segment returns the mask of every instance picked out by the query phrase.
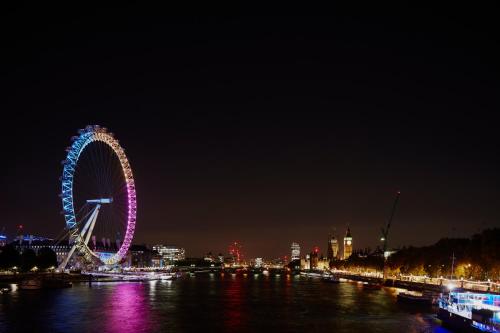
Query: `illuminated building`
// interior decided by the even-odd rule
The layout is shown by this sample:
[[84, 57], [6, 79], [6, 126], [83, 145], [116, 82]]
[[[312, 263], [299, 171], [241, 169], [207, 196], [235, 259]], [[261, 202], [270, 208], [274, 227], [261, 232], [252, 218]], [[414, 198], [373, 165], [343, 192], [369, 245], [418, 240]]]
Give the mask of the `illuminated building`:
[[144, 245], [131, 245], [128, 252], [127, 257], [127, 262], [129, 267], [140, 268], [148, 267], [152, 266], [152, 260], [153, 252], [149, 248]]
[[[61, 241], [56, 243], [51, 239], [31, 235], [29, 236], [18, 236], [15, 241], [10, 244], [21, 254], [26, 250], [29, 249], [33, 250], [37, 255], [40, 249], [45, 248], [49, 248], [55, 252], [57, 258], [57, 262], [60, 263], [65, 259], [71, 248], [71, 244], [66, 240]], [[74, 259], [72, 257], [71, 263], [74, 263]]]
[[328, 241], [327, 255], [327, 259], [331, 261], [332, 260], [336, 259], [338, 255], [338, 251], [339, 245], [337, 240], [334, 235], [331, 235], [329, 240]]
[[279, 257], [281, 258], [276, 258], [271, 260], [268, 264], [269, 268], [282, 269], [286, 264], [286, 257]]
[[255, 258], [255, 262], [254, 266], [257, 268], [261, 268], [263, 265], [263, 259], [261, 258]]
[[317, 262], [316, 266], [316, 270], [329, 270], [330, 268], [330, 260], [326, 258], [320, 258]]
[[350, 230], [350, 228], [348, 227], [344, 238], [343, 257], [344, 260], [348, 259], [351, 255], [352, 254], [353, 242]]
[[177, 261], [186, 259], [185, 258], [185, 249], [176, 246], [157, 245], [153, 246], [153, 251], [156, 251], [162, 258], [165, 264], [172, 264]]
[[309, 269], [310, 269], [310, 254], [306, 254], [305, 258], [301, 258], [300, 263], [300, 269], [304, 270]]
[[151, 259], [151, 266], [157, 268], [162, 268], [164, 265], [164, 261], [163, 256], [157, 253], [153, 253]]
[[35, 241], [49, 241], [53, 242], [54, 240], [52, 239], [40, 236], [30, 235], [18, 235], [16, 238], [17, 241], [20, 246], [21, 244], [22, 246], [23, 242], [28, 242], [26, 243], [30, 244]]
[[319, 247], [317, 246], [316, 245], [313, 249], [313, 250], [310, 255], [310, 265], [309, 269], [314, 270], [312, 269], [317, 269], [318, 265], [319, 257], [318, 258], [319, 252]]
[[3, 234], [0, 234], [0, 247], [2, 247], [6, 245], [7, 243], [7, 236]]
[[216, 261], [215, 256], [211, 253], [213, 252], [209, 252], [204, 256], [204, 260], [208, 262], [211, 262], [212, 263]]
[[298, 243], [293, 242], [291, 245], [291, 261], [298, 260], [300, 259], [300, 247]]

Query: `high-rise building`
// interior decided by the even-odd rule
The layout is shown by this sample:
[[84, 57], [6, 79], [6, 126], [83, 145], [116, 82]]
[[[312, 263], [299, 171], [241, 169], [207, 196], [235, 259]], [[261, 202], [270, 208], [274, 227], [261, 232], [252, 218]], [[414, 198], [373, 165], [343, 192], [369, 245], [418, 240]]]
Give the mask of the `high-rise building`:
[[330, 235], [330, 237], [328, 241], [327, 254], [327, 259], [331, 261], [332, 260], [337, 259], [339, 246], [338, 242], [334, 235]]
[[298, 260], [300, 259], [300, 246], [298, 243], [294, 242], [291, 245], [291, 261]]
[[350, 228], [348, 227], [344, 238], [343, 257], [344, 260], [348, 259], [351, 256], [352, 252], [353, 244], [353, 240], [351, 235]]

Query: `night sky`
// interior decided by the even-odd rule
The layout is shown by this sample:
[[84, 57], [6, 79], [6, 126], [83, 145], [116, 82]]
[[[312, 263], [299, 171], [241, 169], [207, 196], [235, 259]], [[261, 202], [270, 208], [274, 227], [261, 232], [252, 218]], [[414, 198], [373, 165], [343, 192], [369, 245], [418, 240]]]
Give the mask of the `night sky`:
[[318, 244], [324, 253], [329, 232], [335, 227], [340, 237], [349, 223], [356, 248], [378, 246], [381, 227], [386, 223], [397, 189], [402, 192], [390, 239], [390, 246], [431, 244], [442, 237], [466, 237], [484, 228], [500, 226], [499, 123], [495, 116], [499, 109], [499, 25], [490, 8], [359, 8], [267, 10], [265, 16], [255, 8], [139, 8], [133, 5], [120, 8], [15, 7], [2, 9], [1, 122], [1, 225], [11, 237], [17, 224], [24, 224], [28, 233], [53, 237], [64, 227], [59, 195], [63, 160], [72, 135], [88, 124], [99, 124], [112, 130], [126, 150], [135, 175], [138, 198], [138, 216], [135, 243], [172, 243], [185, 247], [189, 256], [225, 252], [230, 241], [241, 241], [247, 257], [275, 257], [288, 254], [291, 241], [299, 242], [305, 252]]

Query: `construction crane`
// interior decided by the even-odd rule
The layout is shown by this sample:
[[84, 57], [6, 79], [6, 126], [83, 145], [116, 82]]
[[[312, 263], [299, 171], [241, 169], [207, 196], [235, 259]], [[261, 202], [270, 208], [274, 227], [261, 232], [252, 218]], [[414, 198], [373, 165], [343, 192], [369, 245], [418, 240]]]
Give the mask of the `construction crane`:
[[386, 253], [388, 249], [388, 240], [389, 232], [395, 213], [399, 200], [399, 199], [401, 192], [397, 191], [395, 200], [392, 209], [390, 217], [387, 223], [386, 227], [381, 229], [382, 233], [381, 241], [383, 242], [383, 253], [384, 259], [383, 272], [383, 276], [384, 280], [386, 279], [387, 271], [386, 263], [388, 257]]

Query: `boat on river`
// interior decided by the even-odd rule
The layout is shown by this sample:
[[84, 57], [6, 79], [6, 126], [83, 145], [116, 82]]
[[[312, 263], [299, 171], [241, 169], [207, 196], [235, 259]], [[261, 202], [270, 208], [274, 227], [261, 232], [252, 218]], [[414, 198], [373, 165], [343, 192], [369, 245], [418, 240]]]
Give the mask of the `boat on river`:
[[334, 274], [329, 273], [325, 273], [324, 275], [323, 273], [322, 280], [323, 282], [334, 283], [339, 283], [340, 281], [338, 277]]
[[42, 282], [42, 287], [45, 289], [53, 289], [68, 288], [72, 287], [72, 282], [68, 280], [61, 278], [45, 278]]
[[424, 293], [424, 294], [420, 293], [420, 294], [409, 292], [402, 292], [397, 295], [397, 301], [401, 303], [413, 305], [426, 306], [431, 306], [433, 301], [432, 297], [429, 295]]
[[25, 279], [20, 282], [19, 287], [21, 290], [35, 290], [42, 289], [42, 280], [38, 278], [29, 278], [31, 279]]
[[500, 295], [487, 293], [459, 292], [450, 292], [439, 299], [438, 317], [443, 323], [443, 325], [459, 331], [468, 332], [475, 332], [500, 333]]
[[39, 276], [31, 277], [23, 279], [19, 284], [19, 289], [24, 290], [54, 289], [67, 288], [72, 287], [72, 282], [62, 277], [54, 276], [45, 276], [43, 277]]
[[299, 273], [301, 274], [299, 275], [304, 276], [311, 278], [322, 278], [324, 274], [322, 271], [303, 271]]

